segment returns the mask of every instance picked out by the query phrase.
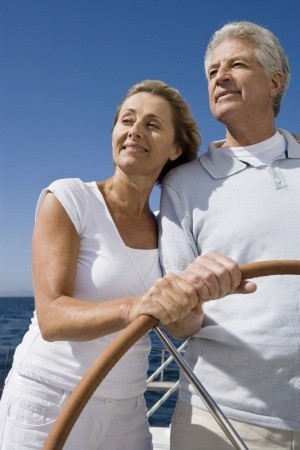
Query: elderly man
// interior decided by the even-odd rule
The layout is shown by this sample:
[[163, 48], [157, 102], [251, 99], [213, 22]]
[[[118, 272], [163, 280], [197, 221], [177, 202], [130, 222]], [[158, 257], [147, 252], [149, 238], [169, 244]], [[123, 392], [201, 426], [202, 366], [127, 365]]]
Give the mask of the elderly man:
[[[288, 60], [278, 40], [269, 30], [250, 22], [234, 22], [226, 25], [214, 34], [207, 48], [205, 62], [211, 111], [215, 118], [226, 126], [225, 140], [211, 143], [207, 152], [197, 160], [172, 171], [163, 182], [161, 206], [161, 260], [165, 271], [179, 273], [198, 255], [216, 251], [240, 263], [260, 260], [300, 258], [300, 145], [288, 131], [276, 129], [275, 118], [279, 112], [282, 97], [287, 88], [290, 75]], [[300, 281], [298, 276], [273, 276], [257, 279], [257, 291], [246, 297], [237, 294], [202, 304], [203, 314], [190, 313], [185, 319], [168, 329], [174, 337], [184, 338], [193, 334], [185, 354], [187, 362], [221, 408], [250, 449], [300, 449], [300, 326], [299, 303]], [[217, 450], [233, 447], [182, 374], [178, 404], [172, 421], [171, 450], [194, 449]], [[203, 286], [210, 290], [210, 282], [203, 277]], [[194, 276], [185, 272], [184, 276], [192, 281]]]

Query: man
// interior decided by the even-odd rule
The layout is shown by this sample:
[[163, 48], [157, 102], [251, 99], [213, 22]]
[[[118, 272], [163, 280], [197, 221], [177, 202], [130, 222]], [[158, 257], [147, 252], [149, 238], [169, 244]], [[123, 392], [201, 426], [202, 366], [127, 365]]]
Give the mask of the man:
[[[165, 271], [178, 273], [198, 255], [216, 251], [240, 263], [262, 260], [300, 258], [300, 145], [289, 132], [276, 129], [275, 118], [279, 112], [282, 97], [287, 88], [290, 75], [288, 60], [278, 40], [269, 30], [248, 22], [234, 22], [226, 25], [214, 34], [207, 48], [205, 62], [211, 111], [215, 118], [226, 126], [225, 140], [210, 144], [208, 151], [198, 159], [171, 172], [165, 179], [162, 190], [161, 211], [161, 260]], [[186, 359], [196, 375], [221, 408], [250, 449], [300, 449], [300, 323], [299, 308], [300, 276], [273, 276], [257, 279], [257, 291], [248, 296], [232, 295], [202, 305], [204, 315], [191, 313], [177, 325], [168, 329], [175, 337], [184, 338], [193, 334], [185, 354]], [[182, 374], [178, 402], [172, 423], [171, 450], [194, 449], [216, 450], [233, 447], [184, 376]], [[203, 284], [209, 290], [209, 282], [203, 276]], [[192, 281], [194, 276], [185, 272], [184, 276]]]

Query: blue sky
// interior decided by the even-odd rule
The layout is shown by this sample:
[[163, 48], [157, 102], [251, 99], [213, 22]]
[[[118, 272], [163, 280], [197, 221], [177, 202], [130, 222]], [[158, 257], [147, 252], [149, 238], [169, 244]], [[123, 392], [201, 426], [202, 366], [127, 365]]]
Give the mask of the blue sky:
[[[0, 232], [0, 295], [13, 294], [19, 290], [31, 291], [31, 240], [36, 202], [40, 191], [56, 178], [78, 177], [86, 181], [105, 179], [113, 174], [111, 151], [111, 126], [116, 107], [127, 89], [133, 84], [144, 79], [160, 79], [177, 88], [190, 104], [202, 134], [201, 153], [205, 150], [209, 141], [222, 138], [224, 128], [213, 119], [208, 108], [207, 88], [203, 70], [203, 56], [207, 42], [214, 31], [230, 20], [250, 20], [270, 28], [279, 38], [289, 57], [292, 73], [290, 87], [284, 99], [277, 125], [300, 134], [299, 112], [300, 86], [299, 51], [300, 46], [299, 29], [300, 5], [298, 0], [232, 0], [224, 1], [178, 0], [53, 0], [0, 0], [0, 205], [1, 209]], [[159, 189], [155, 189], [150, 202], [154, 209], [158, 208]]]

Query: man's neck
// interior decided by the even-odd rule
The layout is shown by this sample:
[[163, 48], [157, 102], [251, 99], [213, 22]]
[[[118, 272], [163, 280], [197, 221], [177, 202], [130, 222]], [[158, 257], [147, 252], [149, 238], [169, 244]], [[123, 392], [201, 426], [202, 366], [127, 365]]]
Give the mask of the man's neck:
[[272, 137], [259, 143], [246, 146], [238, 147], [223, 147], [222, 152], [230, 155], [237, 159], [249, 164], [254, 167], [258, 167], [262, 165], [267, 165], [273, 161], [282, 158], [286, 148], [286, 144], [285, 139], [282, 134], [280, 134], [278, 130]]
[[272, 137], [276, 132], [276, 128], [274, 123], [268, 127], [263, 127], [256, 130], [248, 126], [244, 129], [235, 127], [226, 127], [226, 138], [224, 143], [221, 147], [242, 147], [256, 144]]

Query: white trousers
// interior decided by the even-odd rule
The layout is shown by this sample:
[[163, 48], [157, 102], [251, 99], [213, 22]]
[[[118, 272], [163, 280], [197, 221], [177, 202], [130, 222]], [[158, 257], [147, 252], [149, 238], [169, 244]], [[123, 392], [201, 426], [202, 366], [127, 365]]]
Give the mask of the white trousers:
[[[19, 375], [12, 370], [7, 379], [0, 404], [0, 450], [41, 450], [54, 422], [70, 393], [63, 390]], [[89, 401], [76, 422], [64, 446], [64, 450], [152, 450], [152, 437], [150, 433], [147, 417], [147, 410], [143, 394], [142, 396], [120, 400], [92, 397]]]
[[[172, 420], [171, 431], [171, 450], [232, 450], [234, 447], [226, 436], [223, 431], [213, 417], [210, 412], [204, 411], [178, 400]], [[288, 450], [300, 450], [300, 432], [282, 430], [254, 425], [230, 419], [231, 424], [250, 450], [262, 450], [266, 449], [273, 450], [281, 449]]]

